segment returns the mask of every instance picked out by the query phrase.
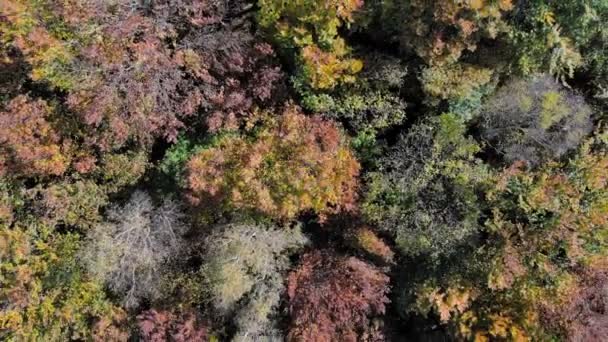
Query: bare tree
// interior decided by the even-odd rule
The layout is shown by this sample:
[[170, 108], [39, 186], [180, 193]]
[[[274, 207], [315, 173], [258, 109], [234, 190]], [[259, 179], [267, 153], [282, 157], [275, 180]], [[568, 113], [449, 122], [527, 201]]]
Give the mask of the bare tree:
[[122, 296], [126, 307], [136, 307], [142, 297], [154, 298], [158, 297], [162, 266], [166, 261], [177, 254], [183, 241], [182, 237], [186, 228], [183, 222], [183, 215], [178, 205], [170, 200], [166, 200], [158, 207], [154, 206], [148, 193], [137, 191], [131, 197], [128, 203], [121, 207], [113, 207], [108, 210], [108, 220], [94, 227], [88, 235], [88, 242], [83, 251], [83, 261], [91, 273], [96, 277], [107, 284], [111, 290]]
[[481, 134], [483, 139], [499, 153], [503, 156], [506, 163], [512, 163], [521, 159], [534, 167], [547, 160], [558, 159], [575, 149], [580, 143], [592, 130], [592, 109], [585, 101], [584, 97], [564, 87], [548, 75], [540, 75], [528, 80], [516, 79], [504, 86], [484, 105], [481, 120]]

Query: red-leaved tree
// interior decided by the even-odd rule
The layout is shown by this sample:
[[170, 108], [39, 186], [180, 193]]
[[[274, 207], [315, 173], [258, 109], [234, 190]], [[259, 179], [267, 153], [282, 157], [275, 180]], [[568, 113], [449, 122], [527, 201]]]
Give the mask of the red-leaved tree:
[[387, 297], [389, 277], [377, 268], [357, 258], [338, 256], [328, 251], [315, 251], [303, 256], [299, 267], [288, 276], [288, 299], [291, 321], [287, 337], [289, 341], [314, 341], [318, 342], [331, 341], [383, 341], [382, 333], [374, 325], [373, 317], [384, 314], [386, 305], [390, 301]]
[[208, 328], [197, 319], [196, 314], [191, 312], [179, 313], [163, 310], [150, 309], [137, 316], [137, 323], [139, 330], [140, 337], [143, 341], [150, 342], [159, 342], [172, 341], [179, 342], [194, 341], [199, 342], [208, 341]]

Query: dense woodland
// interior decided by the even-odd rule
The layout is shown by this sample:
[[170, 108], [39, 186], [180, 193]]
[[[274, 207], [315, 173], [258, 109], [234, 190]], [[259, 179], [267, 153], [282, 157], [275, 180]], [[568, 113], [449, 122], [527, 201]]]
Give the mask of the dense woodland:
[[608, 337], [608, 132], [608, 0], [0, 0], [0, 340], [7, 341], [478, 341], [605, 341]]

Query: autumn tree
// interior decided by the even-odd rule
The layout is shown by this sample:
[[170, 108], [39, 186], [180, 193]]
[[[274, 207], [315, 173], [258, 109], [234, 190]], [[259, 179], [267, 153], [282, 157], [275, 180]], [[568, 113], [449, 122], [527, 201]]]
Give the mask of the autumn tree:
[[482, 136], [496, 151], [502, 155], [507, 163], [511, 163], [517, 160], [522, 160], [532, 165], [537, 165], [544, 161], [560, 158], [577, 147], [582, 140], [590, 131], [592, 127], [591, 118], [592, 110], [581, 95], [576, 94], [560, 85], [549, 76], [541, 75], [528, 81], [524, 80], [514, 80], [499, 90], [484, 106], [482, 110], [481, 122]]
[[84, 262], [90, 272], [98, 279], [106, 283], [110, 289], [121, 296], [126, 307], [136, 307], [142, 298], [155, 298], [161, 295], [159, 287], [163, 264], [177, 255], [182, 247], [182, 237], [186, 230], [182, 214], [178, 205], [170, 200], [166, 200], [159, 206], [154, 205], [149, 195], [143, 192], [135, 192], [131, 197], [128, 203], [121, 207], [115, 206], [110, 208], [107, 213], [107, 220], [94, 226], [88, 234], [88, 242], [82, 252]]
[[492, 215], [486, 224], [487, 242], [469, 254], [470, 258], [461, 269], [444, 270], [412, 287], [416, 297], [411, 306], [420, 313], [433, 312], [462, 339], [560, 339], [593, 338], [602, 334], [601, 324], [606, 318], [601, 301], [605, 296], [601, 283], [606, 275], [606, 245], [602, 238], [606, 233], [607, 212], [606, 182], [606, 149], [599, 139], [585, 143], [577, 157], [565, 164], [551, 163], [535, 171], [527, 171], [523, 162], [516, 163], [495, 177], [493, 188], [486, 195], [493, 207]]
[[194, 93], [198, 103], [193, 103], [200, 107], [204, 114], [204, 121], [206, 128], [212, 132], [217, 132], [221, 130], [236, 130], [242, 127], [254, 112], [256, 107], [271, 106], [280, 102], [284, 94], [283, 80], [284, 76], [280, 68], [275, 61], [275, 52], [269, 44], [259, 41], [245, 31], [231, 31], [225, 30], [202, 35], [199, 31], [193, 31], [182, 40], [175, 58], [177, 65], [185, 69], [189, 77], [195, 80], [197, 87]]
[[31, 202], [31, 209], [37, 216], [51, 226], [63, 224], [73, 227], [88, 228], [100, 222], [101, 220], [100, 210], [108, 203], [108, 197], [103, 187], [90, 180], [80, 181], [73, 181], [68, 180], [47, 185], [48, 186], [40, 185], [26, 191], [26, 199]]
[[130, 1], [107, 2], [91, 1], [42, 2], [32, 3], [6, 0], [2, 3], [5, 15], [0, 28], [6, 45], [20, 50], [32, 67], [31, 78], [67, 92], [66, 105], [80, 116], [79, 120], [86, 128], [85, 142], [106, 152], [132, 144], [148, 146], [158, 137], [173, 141], [186, 122], [196, 122], [194, 115], [204, 111], [204, 120], [211, 130], [238, 127], [243, 116], [247, 116], [254, 104], [272, 102], [271, 94], [282, 77], [279, 67], [272, 64], [272, 48], [256, 40], [246, 28], [220, 28], [216, 24], [240, 11], [237, 1], [230, 6], [223, 6], [213, 1], [185, 1], [177, 0], [134, 3]]
[[228, 135], [220, 138], [215, 144], [195, 154], [187, 164], [186, 184], [191, 203], [202, 208], [227, 210], [238, 209], [262, 213], [278, 219], [289, 219], [304, 211], [309, 210], [321, 215], [336, 211], [353, 209], [356, 194], [359, 165], [350, 151], [340, 130], [332, 123], [317, 117], [308, 117], [300, 113], [299, 107], [288, 105], [279, 118], [268, 118], [250, 139], [246, 136]]
[[302, 247], [308, 241], [298, 227], [282, 229], [253, 224], [242, 223], [215, 227], [213, 232], [206, 240], [202, 269], [211, 303], [218, 312], [235, 324], [237, 331], [233, 337], [233, 341], [281, 338], [281, 334], [276, 323], [281, 295], [284, 291], [283, 275], [290, 265], [289, 256]]
[[457, 245], [464, 244], [475, 236], [479, 229], [478, 221], [481, 208], [477, 192], [484, 187], [489, 172], [474, 156], [480, 149], [473, 139], [466, 136], [464, 124], [453, 114], [444, 114], [428, 121], [417, 124], [405, 135], [399, 141], [380, 162], [380, 171], [369, 173], [368, 178], [367, 194], [363, 206], [363, 211], [368, 219], [380, 228], [393, 234], [400, 251], [408, 256], [428, 255], [434, 258], [444, 254], [454, 252]]
[[346, 126], [356, 133], [369, 133], [374, 134], [385, 130], [404, 121], [406, 116], [406, 102], [399, 96], [399, 92], [403, 86], [408, 72], [407, 67], [396, 58], [383, 54], [378, 53], [374, 54], [363, 55], [365, 66], [359, 74], [356, 80], [352, 83], [336, 87], [333, 91], [317, 92], [307, 90], [303, 88], [298, 88], [303, 97], [302, 104], [305, 108], [329, 118], [345, 122]]
[[291, 320], [287, 337], [288, 341], [376, 341], [383, 340], [382, 332], [376, 328], [378, 323], [374, 318], [384, 314], [386, 306], [389, 301], [387, 297], [389, 279], [381, 270], [354, 257], [338, 256], [328, 251], [314, 251], [303, 256], [298, 267], [289, 276], [287, 282], [288, 307]]
[[387, 264], [393, 263], [394, 261], [395, 254], [389, 245], [373, 230], [369, 227], [365, 226], [353, 229], [346, 234], [348, 234], [347, 243], [357, 249], [362, 251], [369, 256]]
[[209, 341], [209, 333], [208, 329], [198, 318], [196, 312], [186, 312], [182, 313], [163, 310], [150, 309], [140, 313], [137, 317], [137, 323], [139, 330], [139, 335], [142, 340], [148, 342], [156, 342], [173, 341], [177, 342], [198, 341]]
[[[50, 228], [37, 222], [25, 227], [21, 221], [12, 229], [5, 226], [0, 227], [0, 315], [0, 340], [42, 340], [103, 339], [112, 333], [115, 341], [126, 341], [128, 336], [124, 325], [125, 313], [108, 300], [100, 284], [90, 279], [78, 264], [76, 257], [80, 244], [79, 237], [74, 234], [52, 234]], [[100, 328], [99, 323], [103, 323], [103, 329]]]
[[70, 140], [63, 140], [51, 123], [52, 107], [43, 100], [34, 100], [21, 94], [9, 103], [5, 112], [0, 112], [0, 174], [9, 174], [13, 176], [60, 176], [66, 171], [70, 164], [71, 154]]
[[429, 65], [452, 63], [458, 61], [463, 54], [468, 51], [475, 51], [481, 39], [495, 39], [502, 33], [508, 31], [508, 27], [503, 17], [513, 9], [514, 5], [512, 0], [490, 1], [457, 1], [447, 0], [437, 1], [411, 0], [409, 1], [369, 1], [368, 6], [372, 9], [368, 14], [371, 18], [371, 25], [370, 29], [382, 31], [381, 35], [387, 36], [388, 39], [399, 43], [402, 48], [412, 50]]
[[271, 37], [283, 49], [294, 56], [289, 56], [300, 68], [298, 76], [301, 82], [314, 89], [331, 89], [342, 83], [352, 83], [355, 79], [354, 75], [360, 71], [362, 67], [361, 61], [350, 57], [350, 50], [343, 38], [338, 35], [338, 29], [353, 22], [355, 12], [363, 6], [363, 0], [301, 0], [288, 2], [273, 0], [258, 0], [259, 7], [258, 20], [261, 27], [268, 31]]

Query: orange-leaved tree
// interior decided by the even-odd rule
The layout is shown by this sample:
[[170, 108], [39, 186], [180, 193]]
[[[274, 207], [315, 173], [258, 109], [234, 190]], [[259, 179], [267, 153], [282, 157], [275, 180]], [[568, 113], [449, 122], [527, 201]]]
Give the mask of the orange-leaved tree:
[[188, 197], [192, 204], [224, 210], [240, 209], [257, 211], [277, 219], [287, 219], [295, 217], [300, 212], [310, 210], [322, 215], [341, 210], [350, 210], [354, 208], [360, 166], [349, 148], [345, 138], [335, 124], [317, 117], [309, 117], [302, 114], [297, 106], [288, 105], [280, 117], [267, 120], [256, 130], [253, 138], [231, 135], [220, 137], [214, 145], [195, 154], [187, 164], [187, 179]]

